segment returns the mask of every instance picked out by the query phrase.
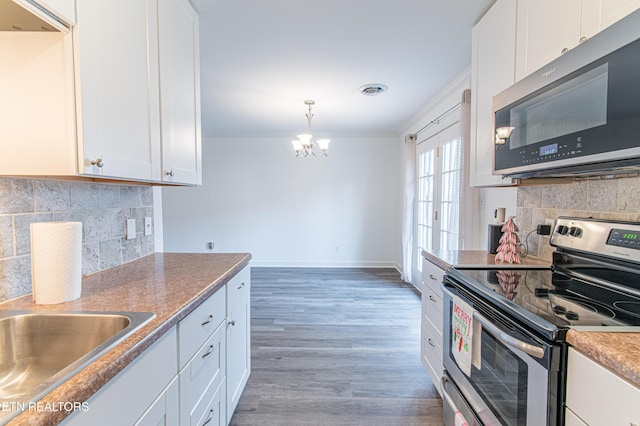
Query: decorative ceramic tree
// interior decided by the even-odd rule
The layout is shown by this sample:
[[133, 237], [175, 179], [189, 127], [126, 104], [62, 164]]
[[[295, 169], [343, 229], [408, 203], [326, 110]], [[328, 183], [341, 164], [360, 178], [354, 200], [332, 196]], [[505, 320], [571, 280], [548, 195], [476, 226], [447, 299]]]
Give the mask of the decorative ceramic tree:
[[495, 257], [495, 262], [521, 263], [520, 254], [522, 254], [522, 248], [520, 244], [520, 240], [517, 234], [518, 228], [514, 221], [515, 216], [510, 216], [502, 227], [503, 234], [499, 241], [499, 245], [497, 249], [497, 253]]

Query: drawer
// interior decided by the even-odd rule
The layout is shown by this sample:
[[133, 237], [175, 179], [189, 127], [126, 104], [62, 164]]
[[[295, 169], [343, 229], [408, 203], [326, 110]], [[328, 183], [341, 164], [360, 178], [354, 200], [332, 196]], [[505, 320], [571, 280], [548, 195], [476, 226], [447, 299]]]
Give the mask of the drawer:
[[567, 364], [567, 379], [566, 406], [585, 423], [591, 425], [640, 425], [640, 412], [638, 405], [640, 398], [640, 389], [605, 367], [570, 347]]
[[184, 422], [183, 425], [198, 426], [224, 426], [226, 423], [226, 383], [224, 379], [218, 387], [211, 386], [205, 393], [199, 403], [192, 412], [188, 423]]
[[219, 327], [207, 341], [201, 346], [197, 352], [180, 373], [180, 399], [181, 415], [183, 422], [199, 403], [201, 398], [208, 388], [213, 387], [215, 390], [219, 385], [222, 379], [225, 359], [225, 338], [226, 326]]
[[443, 281], [445, 271], [434, 264], [430, 262], [423, 258], [422, 263], [422, 278], [425, 286], [431, 289], [435, 294], [441, 293], [440, 285]]
[[245, 306], [249, 303], [250, 293], [250, 267], [245, 267], [232, 278], [231, 278], [227, 284], [227, 297], [228, 303], [227, 307], [229, 312]]
[[442, 348], [443, 344], [443, 340], [442, 335], [437, 333], [433, 328], [430, 323], [425, 323], [422, 328], [422, 337], [429, 348], [433, 348], [429, 352], [428, 360], [434, 367], [438, 364], [441, 368], [443, 364], [443, 352]]
[[205, 301], [178, 324], [178, 336], [179, 368], [182, 369], [195, 353], [226, 318], [226, 286], [223, 286]]
[[438, 338], [431, 335], [427, 327], [422, 326], [421, 331], [421, 360], [423, 365], [430, 377], [434, 385], [440, 394], [441, 392], [441, 386], [440, 381], [444, 370], [442, 362], [443, 350], [441, 346], [441, 337], [439, 342]]
[[422, 295], [422, 313], [423, 321], [429, 321], [433, 325], [440, 335], [442, 335], [443, 321], [443, 300], [441, 292], [435, 293], [428, 287]]

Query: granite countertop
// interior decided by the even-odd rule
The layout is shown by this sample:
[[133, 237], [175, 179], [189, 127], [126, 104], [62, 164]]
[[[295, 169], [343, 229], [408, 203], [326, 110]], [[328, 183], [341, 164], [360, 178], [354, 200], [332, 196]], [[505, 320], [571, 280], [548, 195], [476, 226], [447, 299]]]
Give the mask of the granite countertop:
[[[29, 295], [0, 304], [0, 310], [16, 310], [20, 309], [58, 311], [133, 311], [154, 312], [157, 316], [139, 330], [87, 366], [40, 400], [44, 404], [62, 402], [84, 402], [134, 360], [175, 325], [221, 287], [232, 277], [249, 263], [251, 255], [246, 253], [230, 254], [194, 254], [156, 253], [122, 265], [84, 277], [81, 298], [71, 302], [53, 305], [36, 305]], [[69, 413], [62, 411], [27, 411], [11, 420], [8, 425], [56, 425]]]
[[430, 262], [445, 270], [452, 266], [455, 267], [475, 267], [479, 268], [488, 267], [500, 267], [501, 264], [510, 268], [527, 268], [536, 267], [549, 268], [552, 262], [531, 256], [524, 257], [521, 264], [512, 264], [500, 262], [495, 263], [495, 255], [491, 254], [484, 250], [450, 250], [428, 251], [423, 250], [422, 255]]
[[584, 332], [573, 330], [569, 330], [566, 338], [568, 343], [584, 354], [608, 368], [637, 386], [640, 387], [640, 332]]
[[[569, 330], [567, 337], [567, 342], [578, 350], [636, 385], [640, 387], [640, 332], [600, 332]], [[437, 251], [428, 252], [423, 250], [422, 255], [429, 261], [445, 270], [450, 267], [483, 267], [499, 265], [495, 263], [495, 256], [483, 250]], [[549, 267], [551, 263], [535, 257], [525, 257], [522, 264], [516, 266], [525, 268], [536, 267]], [[504, 264], [513, 267], [514, 265]]]

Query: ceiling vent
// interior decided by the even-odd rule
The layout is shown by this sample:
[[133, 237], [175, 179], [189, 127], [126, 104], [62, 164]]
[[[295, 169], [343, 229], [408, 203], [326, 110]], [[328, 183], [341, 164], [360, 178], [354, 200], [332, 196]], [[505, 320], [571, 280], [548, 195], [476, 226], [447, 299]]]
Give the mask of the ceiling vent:
[[376, 96], [386, 91], [388, 88], [386, 85], [382, 84], [368, 84], [361, 87], [360, 86], [360, 91], [363, 95], [368, 96]]

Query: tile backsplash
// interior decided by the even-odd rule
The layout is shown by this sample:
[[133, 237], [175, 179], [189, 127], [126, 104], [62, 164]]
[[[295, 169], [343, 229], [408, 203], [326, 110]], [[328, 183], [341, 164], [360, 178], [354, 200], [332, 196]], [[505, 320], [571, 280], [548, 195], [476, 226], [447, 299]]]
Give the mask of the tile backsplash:
[[625, 178], [582, 180], [564, 184], [557, 184], [534, 186], [522, 186], [517, 189], [517, 212], [515, 220], [521, 231], [520, 236], [523, 243], [526, 239], [530, 254], [550, 261], [554, 248], [549, 243], [549, 237], [536, 235], [535, 230], [527, 239], [527, 234], [536, 228], [537, 224], [544, 224], [546, 219], [554, 220], [559, 216], [593, 217], [594, 218], [633, 221], [640, 221], [640, 176], [624, 177]]
[[[143, 236], [144, 217], [153, 217], [153, 189], [147, 186], [108, 184], [87, 182], [9, 178], [0, 178], [0, 302], [31, 293], [30, 223], [50, 221], [79, 221], [83, 223], [83, 257], [82, 262], [83, 276], [127, 262], [154, 252], [153, 236]], [[136, 239], [125, 240], [126, 219], [136, 219]]]

